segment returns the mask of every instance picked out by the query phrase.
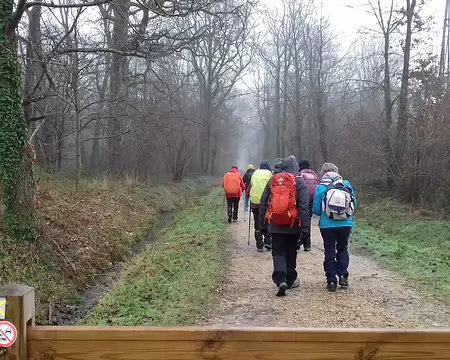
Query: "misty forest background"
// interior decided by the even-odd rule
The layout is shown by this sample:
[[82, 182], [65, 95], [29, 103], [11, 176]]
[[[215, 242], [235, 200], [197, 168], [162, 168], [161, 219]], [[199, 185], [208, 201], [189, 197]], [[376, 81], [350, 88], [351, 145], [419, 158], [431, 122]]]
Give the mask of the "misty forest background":
[[[450, 18], [450, 0], [437, 20], [423, 15], [422, 9], [429, 0], [399, 0], [386, 3], [375, 0], [361, 1], [360, 11], [371, 14], [374, 23], [360, 30], [358, 38], [348, 50], [340, 46], [338, 33], [313, 0], [281, 0], [277, 8], [267, 7], [255, 0], [92, 0], [88, 1], [60, 0], [53, 2], [0, 0], [0, 80], [0, 159], [6, 216], [10, 227], [18, 227], [18, 222], [33, 216], [36, 180], [33, 164], [48, 172], [70, 174], [77, 186], [83, 177], [129, 177], [147, 183], [163, 178], [177, 180], [196, 175], [221, 175], [233, 165], [246, 166], [249, 161], [257, 165], [264, 158], [273, 161], [276, 157], [294, 154], [298, 158], [307, 157], [317, 170], [324, 161], [334, 161], [352, 182], [379, 184], [408, 202], [427, 204], [440, 209], [450, 207], [450, 107], [449, 38], [446, 18]], [[435, 51], [436, 34], [430, 28], [436, 23], [443, 26], [441, 50]]]

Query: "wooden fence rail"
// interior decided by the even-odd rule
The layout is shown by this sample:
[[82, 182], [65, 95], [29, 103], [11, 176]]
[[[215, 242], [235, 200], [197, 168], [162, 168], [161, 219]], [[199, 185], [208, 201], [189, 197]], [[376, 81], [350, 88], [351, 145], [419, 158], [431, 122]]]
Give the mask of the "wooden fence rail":
[[384, 329], [276, 329], [266, 328], [244, 329], [170, 328], [136, 327], [60, 327], [34, 326], [34, 289], [25, 286], [13, 284], [0, 288], [0, 297], [7, 297], [6, 319], [16, 325], [19, 333], [17, 342], [11, 347], [5, 350], [0, 359], [17, 360], [29, 359], [38, 360], [170, 360], [328, 360], [407, 360], [450, 359], [450, 330], [428, 330], [412, 331]]

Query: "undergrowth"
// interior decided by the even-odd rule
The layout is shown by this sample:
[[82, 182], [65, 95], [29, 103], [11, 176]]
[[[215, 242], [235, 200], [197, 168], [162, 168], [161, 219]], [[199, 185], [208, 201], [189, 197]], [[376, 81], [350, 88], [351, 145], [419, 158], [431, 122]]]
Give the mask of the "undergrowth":
[[378, 191], [378, 196], [369, 190], [362, 189], [361, 192], [358, 211], [352, 241], [359, 249], [375, 258], [379, 263], [406, 276], [410, 280], [417, 284], [425, 286], [429, 290], [440, 297], [449, 299], [450, 291], [450, 222], [444, 215], [409, 205], [402, 204], [391, 198], [384, 199]]
[[224, 238], [225, 226], [221, 207], [219, 205], [224, 192], [218, 190], [211, 192], [208, 196], [198, 199], [196, 205], [178, 214], [172, 226], [164, 231], [155, 242], [151, 244], [136, 258], [128, 264], [127, 269], [111, 291], [102, 300], [89, 319], [83, 322], [89, 325], [149, 325], [153, 326], [192, 325], [208, 303], [221, 278], [225, 263], [221, 243]]
[[36, 242], [16, 242], [0, 232], [0, 284], [15, 282], [35, 287], [37, 298], [37, 321], [44, 322], [53, 309], [68, 302], [94, 280], [95, 276], [100, 274], [110, 268], [112, 264], [125, 259], [131, 254], [132, 247], [146, 235], [158, 221], [162, 213], [185, 208], [192, 204], [196, 194], [205, 193], [212, 187], [211, 179], [200, 179], [180, 183], [150, 187], [131, 181], [117, 181], [99, 180], [85, 181], [76, 193], [72, 182], [65, 178], [42, 175], [38, 190], [39, 207], [38, 212], [40, 235]]

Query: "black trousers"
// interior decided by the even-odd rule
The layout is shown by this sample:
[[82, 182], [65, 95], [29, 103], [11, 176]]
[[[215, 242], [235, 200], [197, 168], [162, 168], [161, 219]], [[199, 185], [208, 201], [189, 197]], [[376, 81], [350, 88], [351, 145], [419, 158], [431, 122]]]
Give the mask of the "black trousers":
[[[298, 248], [297, 248], [299, 251], [302, 244], [305, 248], [311, 248], [311, 228], [312, 224], [310, 221], [309, 236], [306, 240], [305, 238], [302, 242], [299, 238]], [[310, 215], [310, 219], [312, 218], [313, 212], [312, 214], [313, 201], [310, 201], [309, 205]]]
[[227, 201], [227, 211], [228, 217], [232, 217], [235, 220], [239, 219], [238, 218], [238, 214], [239, 204], [240, 198], [228, 198]]
[[272, 239], [272, 255], [274, 268], [272, 278], [274, 283], [278, 286], [285, 281], [289, 288], [296, 279], [298, 274], [296, 270], [297, 260], [297, 245], [299, 236], [296, 234], [270, 234]]
[[261, 230], [260, 231], [259, 225], [259, 221], [260, 211], [259, 207], [257, 208], [252, 208], [252, 210], [254, 221], [255, 236], [256, 244], [258, 248], [263, 248], [264, 245], [270, 246], [271, 244], [270, 237], [268, 236], [267, 229]]

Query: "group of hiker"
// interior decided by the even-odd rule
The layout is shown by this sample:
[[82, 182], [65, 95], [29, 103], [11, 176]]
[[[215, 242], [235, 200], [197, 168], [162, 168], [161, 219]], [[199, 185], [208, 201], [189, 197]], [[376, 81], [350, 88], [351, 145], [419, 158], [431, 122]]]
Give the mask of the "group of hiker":
[[351, 184], [340, 175], [336, 164], [325, 162], [320, 171], [320, 180], [306, 159], [298, 163], [294, 155], [276, 159], [273, 170], [270, 161], [263, 160], [257, 170], [250, 163], [243, 177], [235, 165], [229, 173], [225, 174], [223, 183], [227, 204], [228, 223], [237, 222], [240, 198], [244, 196], [244, 217], [250, 206], [254, 221], [254, 234], [257, 252], [263, 252], [265, 248], [272, 251], [273, 264], [274, 268], [272, 278], [277, 287], [276, 296], [285, 296], [287, 290], [298, 287], [300, 283], [296, 269], [297, 263], [297, 252], [303, 247], [306, 252], [311, 251], [311, 221], [313, 213], [319, 217], [319, 226], [324, 246], [324, 268], [328, 291], [335, 292], [338, 286], [348, 287], [348, 274], [349, 257], [348, 246], [350, 234], [353, 227], [353, 213], [356, 207], [356, 197]]

